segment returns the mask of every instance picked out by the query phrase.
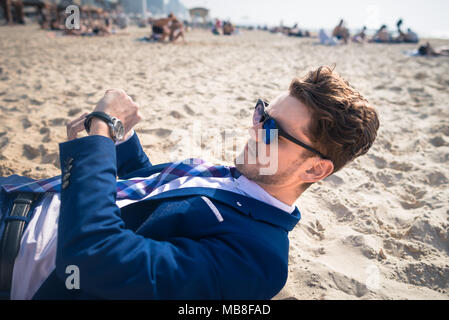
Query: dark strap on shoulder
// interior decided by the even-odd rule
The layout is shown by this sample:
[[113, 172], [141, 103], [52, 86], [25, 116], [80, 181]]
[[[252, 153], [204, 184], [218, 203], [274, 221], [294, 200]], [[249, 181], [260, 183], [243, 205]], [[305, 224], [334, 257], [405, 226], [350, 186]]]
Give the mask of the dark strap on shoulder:
[[10, 293], [11, 288], [14, 263], [20, 247], [21, 238], [26, 224], [29, 220], [32, 203], [40, 196], [32, 193], [19, 193], [13, 203], [12, 208], [8, 216], [4, 219], [5, 223], [5, 227], [0, 244], [0, 292], [5, 292]]

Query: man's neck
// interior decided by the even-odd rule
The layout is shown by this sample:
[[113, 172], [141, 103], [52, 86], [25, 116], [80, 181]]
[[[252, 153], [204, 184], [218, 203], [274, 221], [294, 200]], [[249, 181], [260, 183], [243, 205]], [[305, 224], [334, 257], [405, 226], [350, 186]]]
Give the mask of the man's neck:
[[280, 201], [290, 206], [292, 206], [294, 203], [302, 193], [302, 192], [298, 193], [298, 191], [293, 188], [283, 188], [278, 186], [263, 184], [263, 183], [251, 180], [252, 181], [258, 185], [263, 189], [269, 194]]

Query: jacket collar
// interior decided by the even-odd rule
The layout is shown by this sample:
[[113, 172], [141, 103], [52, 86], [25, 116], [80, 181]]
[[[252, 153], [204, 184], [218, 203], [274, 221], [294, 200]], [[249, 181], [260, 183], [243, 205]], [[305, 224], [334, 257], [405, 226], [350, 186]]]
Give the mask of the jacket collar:
[[[180, 197], [195, 196], [205, 196], [232, 207], [236, 210], [257, 220], [264, 221], [282, 228], [288, 231], [292, 230], [301, 218], [301, 214], [297, 207], [292, 213], [288, 213], [280, 209], [261, 201], [232, 192], [224, 190], [209, 188], [196, 187], [192, 188], [186, 188], [171, 190], [152, 197], [143, 201], [157, 200]], [[129, 179], [135, 177], [145, 177], [161, 171], [172, 163], [166, 163], [140, 169], [122, 178], [123, 179]]]

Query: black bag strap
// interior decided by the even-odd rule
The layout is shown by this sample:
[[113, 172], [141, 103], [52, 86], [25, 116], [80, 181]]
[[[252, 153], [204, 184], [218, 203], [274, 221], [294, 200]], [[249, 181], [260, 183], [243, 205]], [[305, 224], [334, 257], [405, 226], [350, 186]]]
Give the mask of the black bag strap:
[[10, 297], [10, 292], [11, 288], [14, 263], [20, 247], [20, 244], [24, 229], [30, 218], [31, 207], [33, 203], [40, 196], [32, 193], [18, 193], [11, 210], [4, 220], [5, 222], [5, 226], [0, 245], [0, 292], [7, 293], [8, 297], [3, 297], [9, 299]]

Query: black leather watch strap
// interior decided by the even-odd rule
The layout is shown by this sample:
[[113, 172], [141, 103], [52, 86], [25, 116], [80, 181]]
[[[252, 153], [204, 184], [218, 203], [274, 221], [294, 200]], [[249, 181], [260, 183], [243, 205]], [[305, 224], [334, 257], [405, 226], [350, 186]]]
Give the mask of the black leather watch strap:
[[90, 129], [92, 118], [98, 118], [104, 121], [109, 125], [109, 124], [112, 125], [113, 124], [112, 119], [109, 115], [103, 112], [93, 112], [89, 114], [86, 117], [84, 124], [86, 131], [89, 132], [90, 130]]
[[88, 134], [90, 131], [91, 124], [92, 120], [92, 118], [97, 118], [102, 120], [107, 123], [110, 131], [111, 137], [115, 143], [116, 139], [116, 138], [112, 128], [113, 128], [113, 122], [111, 117], [107, 114], [103, 112], [92, 112], [86, 116], [86, 118], [84, 122], [84, 126]]

